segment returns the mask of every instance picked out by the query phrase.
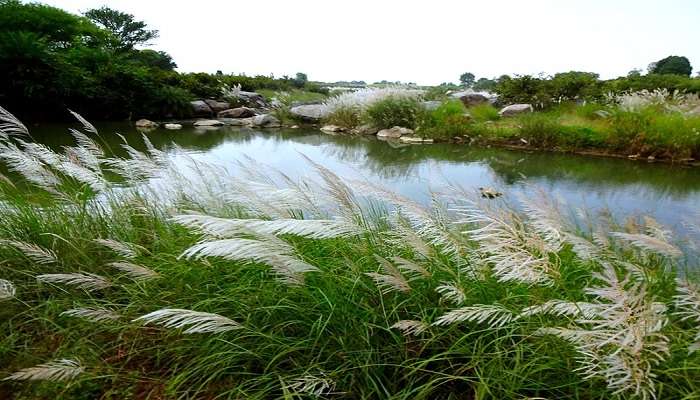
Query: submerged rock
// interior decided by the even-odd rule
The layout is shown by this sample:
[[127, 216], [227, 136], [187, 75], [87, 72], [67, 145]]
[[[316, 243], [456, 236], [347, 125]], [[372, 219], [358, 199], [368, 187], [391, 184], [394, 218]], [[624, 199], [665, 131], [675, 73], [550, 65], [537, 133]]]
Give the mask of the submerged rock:
[[252, 125], [256, 127], [261, 127], [272, 128], [281, 127], [281, 122], [275, 117], [269, 114], [262, 114], [252, 118]]
[[334, 133], [341, 132], [345, 131], [345, 128], [339, 126], [333, 125], [326, 125], [322, 127], [321, 126], [320, 130], [326, 133]]
[[433, 143], [433, 139], [417, 137], [415, 136], [403, 136], [399, 138], [399, 142], [405, 143], [422, 144], [426, 144]]
[[379, 130], [379, 129], [369, 124], [364, 124], [357, 127], [352, 130], [352, 133], [362, 135], [376, 135]]
[[499, 115], [504, 117], [517, 115], [530, 112], [530, 113], [534, 111], [532, 104], [512, 104], [514, 105], [509, 105], [503, 108], [499, 111]]
[[138, 128], [153, 128], [158, 127], [158, 123], [151, 121], [147, 119], [140, 119], [135, 122], [135, 126]]
[[203, 127], [207, 126], [211, 127], [216, 126], [221, 126], [225, 124], [221, 121], [215, 120], [199, 120], [192, 124], [196, 127]]
[[326, 108], [323, 104], [310, 104], [306, 105], [301, 105], [290, 108], [290, 113], [299, 118], [303, 120], [311, 122], [315, 122], [319, 121], [327, 115]]
[[205, 117], [203, 116], [209, 117], [213, 115], [212, 110], [206, 102], [202, 100], [196, 100], [190, 102], [192, 110], [192, 114], [196, 117]]
[[238, 108], [229, 109], [219, 112], [217, 116], [220, 118], [247, 118], [255, 116], [256, 114], [255, 110], [247, 107], [236, 107]]
[[165, 129], [174, 130], [182, 129], [182, 125], [181, 124], [173, 123], [166, 123], [164, 126]]
[[412, 130], [407, 128], [396, 126], [388, 129], [384, 129], [377, 132], [377, 137], [382, 138], [399, 138], [405, 135], [411, 135], [415, 132]]

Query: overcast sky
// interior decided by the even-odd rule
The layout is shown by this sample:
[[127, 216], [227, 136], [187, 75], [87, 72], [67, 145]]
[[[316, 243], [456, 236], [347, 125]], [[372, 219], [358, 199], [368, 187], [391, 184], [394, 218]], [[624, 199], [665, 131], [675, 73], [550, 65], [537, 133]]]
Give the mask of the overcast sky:
[[684, 55], [700, 68], [700, 0], [442, 0], [352, 0], [344, 1], [278, 0], [201, 0], [197, 1], [153, 0], [44, 0], [48, 3], [75, 13], [104, 5], [133, 14], [161, 32], [151, 48], [170, 52], [182, 72], [212, 72], [285, 75], [304, 71], [313, 81], [364, 80], [368, 82], [383, 80], [437, 84], [447, 81], [456, 82], [462, 72], [469, 71], [480, 77], [494, 77], [503, 74], [537, 74], [576, 70], [598, 72], [605, 78], [618, 77], [668, 55]]

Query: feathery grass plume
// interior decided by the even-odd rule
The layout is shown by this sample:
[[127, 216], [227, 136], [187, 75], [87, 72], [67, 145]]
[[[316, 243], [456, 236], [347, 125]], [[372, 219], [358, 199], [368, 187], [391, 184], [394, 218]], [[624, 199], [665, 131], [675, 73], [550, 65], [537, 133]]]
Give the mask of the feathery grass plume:
[[549, 256], [552, 249], [537, 233], [529, 230], [521, 219], [512, 212], [504, 210], [495, 210], [485, 206], [479, 207], [473, 204], [453, 208], [461, 218], [457, 223], [468, 225], [473, 224], [478, 227], [463, 232], [478, 245], [477, 251], [484, 254], [482, 260], [491, 265], [494, 273], [501, 282], [515, 281], [530, 284], [552, 284], [554, 278], [559, 276], [558, 266], [549, 260]]
[[550, 300], [543, 304], [528, 307], [522, 310], [518, 317], [518, 318], [529, 317], [535, 315], [549, 315], [561, 317], [561, 316], [591, 318], [595, 318], [602, 310], [605, 306], [601, 304], [582, 302], [571, 302], [560, 300]]
[[331, 393], [335, 390], [335, 382], [325, 376], [325, 374], [320, 374], [321, 376], [308, 375], [298, 378], [293, 379], [285, 388], [295, 394], [306, 394], [312, 396], [320, 396]]
[[20, 121], [17, 118], [4, 108], [0, 106], [0, 133], [7, 137], [14, 136], [29, 136], [29, 132], [25, 125]]
[[295, 210], [308, 211], [316, 211], [315, 214], [321, 214], [317, 212], [319, 205], [327, 203], [327, 199], [320, 197], [313, 193], [312, 189], [301, 184], [296, 187], [281, 188], [274, 184], [241, 179], [232, 177], [232, 190], [223, 194], [226, 200], [242, 207], [256, 215], [274, 218], [293, 218]]
[[421, 278], [429, 278], [432, 274], [422, 266], [413, 261], [405, 259], [401, 257], [396, 256], [392, 257], [392, 261], [398, 268], [401, 272], [407, 275], [413, 275], [412, 279]]
[[96, 322], [100, 322], [115, 321], [121, 318], [119, 314], [114, 311], [105, 308], [95, 307], [88, 307], [84, 308], [77, 308], [68, 310], [61, 313], [60, 316], [69, 316], [78, 317], [89, 321]]
[[384, 295], [393, 291], [408, 292], [411, 290], [410, 286], [408, 282], [397, 268], [389, 261], [375, 254], [375, 258], [382, 268], [383, 273], [364, 273], [373, 279]]
[[438, 318], [432, 325], [437, 326], [443, 326], [466, 321], [480, 323], [486, 323], [492, 328], [498, 328], [506, 325], [515, 319], [515, 315], [508, 309], [499, 304], [488, 305], [476, 304], [478, 305], [464, 307], [447, 312]]
[[686, 280], [677, 279], [677, 288], [678, 294], [674, 298], [674, 302], [677, 309], [675, 314], [681, 317], [681, 320], [691, 320], [698, 324], [696, 334], [694, 338], [694, 342], [689, 347], [689, 353], [690, 353], [700, 350], [700, 287]]
[[664, 239], [646, 234], [640, 233], [611, 232], [611, 235], [616, 238], [624, 241], [636, 247], [644, 252], [649, 252], [654, 253], [672, 258], [676, 258], [683, 255], [682, 251], [677, 247]]
[[20, 149], [15, 144], [0, 144], [0, 157], [7, 165], [10, 170], [19, 174], [30, 183], [39, 188], [55, 194], [59, 193], [57, 189], [61, 182], [57, 176], [49, 169], [45, 165], [40, 159], [33, 155], [31, 155]]
[[138, 255], [137, 246], [133, 244], [112, 239], [94, 239], [93, 241], [98, 244], [108, 248], [122, 257], [129, 259], [135, 259]]
[[146, 280], [156, 278], [160, 276], [158, 273], [144, 266], [128, 262], [112, 262], [105, 265], [119, 270], [127, 274], [131, 278], [138, 281], [142, 280]]
[[87, 150], [89, 153], [95, 157], [103, 157], [105, 154], [102, 148], [92, 139], [83, 133], [75, 129], [70, 128], [69, 131], [75, 139], [77, 144], [78, 144], [79, 148]]
[[178, 215], [171, 218], [174, 222], [196, 230], [207, 235], [224, 238], [238, 235], [250, 231], [271, 235], [277, 235], [290, 234], [315, 239], [321, 239], [356, 236], [362, 233], [359, 227], [342, 220], [318, 220], [284, 219], [267, 220], [251, 219], [227, 219], [194, 214], [196, 215]]
[[391, 326], [390, 328], [399, 330], [404, 336], [408, 336], [412, 335], [415, 336], [419, 335], [428, 329], [429, 325], [421, 321], [413, 320], [400, 320]]
[[67, 110], [83, 125], [83, 127], [86, 131], [94, 134], [98, 134], [97, 130], [92, 124], [79, 114], [71, 110]]
[[34, 262], [40, 264], [52, 264], [58, 262], [58, 257], [53, 251], [33, 243], [29, 243], [15, 240], [0, 240], [0, 245], [5, 245], [15, 249]]
[[615, 394], [626, 392], [645, 399], [655, 397], [655, 388], [653, 367], [659, 364], [669, 353], [668, 338], [660, 332], [667, 322], [666, 307], [663, 303], [658, 303], [648, 298], [646, 287], [640, 282], [631, 283], [628, 277], [620, 281], [614, 269], [607, 267], [601, 272], [593, 275], [601, 285], [587, 288], [586, 293], [599, 298], [599, 306], [592, 306], [568, 328], [541, 328], [535, 333], [541, 335], [549, 334], [557, 336], [573, 344], [580, 355], [581, 371], [586, 379], [598, 377], [603, 378], [609, 387]]
[[243, 238], [235, 238], [201, 242], [185, 250], [181, 256], [186, 258], [197, 259], [204, 257], [219, 257], [234, 261], [250, 261], [262, 263], [272, 267], [273, 271], [278, 275], [278, 279], [284, 283], [294, 285], [303, 283], [303, 273], [317, 271], [317, 268], [297, 258], [293, 246], [282, 240], [272, 235], [267, 235], [255, 232], [250, 233], [257, 239]]
[[9, 280], [0, 279], [0, 300], [2, 300], [9, 299], [14, 297], [16, 293], [16, 289], [12, 282], [8, 281]]
[[93, 170], [77, 164], [73, 162], [64, 162], [54, 165], [55, 169], [67, 176], [72, 178], [81, 183], [87, 185], [96, 192], [101, 192], [105, 190], [109, 184], [109, 183], [99, 170]]
[[85, 371], [85, 369], [78, 360], [62, 359], [20, 370], [2, 380], [30, 380], [65, 381], [73, 379]]
[[315, 162], [305, 155], [301, 154], [311, 166], [312, 165], [325, 184], [324, 188], [327, 195], [334, 200], [339, 215], [343, 218], [349, 221], [357, 221], [362, 225], [366, 225], [362, 214], [362, 210], [351, 187], [344, 182], [344, 180], [327, 168]]
[[436, 292], [440, 293], [443, 300], [454, 304], [459, 305], [463, 304], [466, 299], [466, 295], [462, 289], [458, 286], [456, 282], [444, 282], [436, 288]]
[[415, 232], [407, 218], [396, 212], [389, 214], [389, 222], [392, 228], [389, 232], [384, 233], [384, 238], [387, 244], [393, 247], [406, 248], [411, 250], [418, 256], [424, 259], [428, 258], [433, 254], [433, 250], [428, 243]]
[[43, 274], [36, 277], [39, 281], [47, 283], [62, 283], [75, 286], [86, 291], [94, 291], [106, 288], [111, 286], [111, 282], [105, 278], [98, 275], [87, 273], [69, 273], [67, 274]]
[[144, 325], [153, 324], [160, 325], [166, 328], [173, 328], [175, 329], [188, 328], [183, 331], [184, 334], [205, 333], [219, 333], [243, 328], [242, 325], [230, 319], [214, 313], [201, 312], [184, 309], [168, 309], [166, 308], [149, 313], [133, 320], [132, 322], [143, 322]]
[[558, 202], [555, 202], [553, 198], [540, 189], [537, 189], [534, 194], [527, 196], [523, 194], [518, 195], [521, 206], [528, 219], [527, 223], [549, 247], [548, 251], [553, 252], [557, 252], [561, 250], [564, 242], [564, 232], [573, 230], [568, 220], [563, 216]]

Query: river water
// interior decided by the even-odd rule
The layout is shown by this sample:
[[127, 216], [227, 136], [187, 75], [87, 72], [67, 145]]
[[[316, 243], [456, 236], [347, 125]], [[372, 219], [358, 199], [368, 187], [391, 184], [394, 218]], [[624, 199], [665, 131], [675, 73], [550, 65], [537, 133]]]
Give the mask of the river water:
[[[685, 231], [683, 224], [693, 218], [700, 218], [700, 168], [668, 165], [626, 160], [590, 157], [544, 152], [530, 152], [449, 144], [403, 145], [384, 142], [371, 137], [331, 136], [314, 129], [253, 130], [246, 128], [223, 127], [218, 129], [201, 130], [186, 127], [175, 131], [156, 129], [147, 134], [156, 147], [167, 151], [175, 143], [196, 159], [211, 161], [228, 166], [235, 173], [236, 161], [247, 156], [281, 170], [292, 176], [309, 174], [310, 169], [304, 155], [332, 170], [342, 177], [366, 179], [382, 184], [419, 201], [427, 201], [430, 190], [439, 190], [449, 182], [476, 192], [478, 187], [491, 187], [503, 192], [506, 199], [520, 193], [527, 195], [532, 185], [562, 198], [572, 207], [582, 206], [590, 210], [608, 209], [620, 220], [631, 215], [649, 214], [676, 231]], [[115, 133], [122, 133], [134, 147], [142, 148], [140, 134], [127, 123], [97, 123], [97, 127], [106, 146], [118, 154], [121, 140]], [[52, 147], [73, 144], [67, 129], [76, 125], [58, 124], [28, 126], [35, 139]]]

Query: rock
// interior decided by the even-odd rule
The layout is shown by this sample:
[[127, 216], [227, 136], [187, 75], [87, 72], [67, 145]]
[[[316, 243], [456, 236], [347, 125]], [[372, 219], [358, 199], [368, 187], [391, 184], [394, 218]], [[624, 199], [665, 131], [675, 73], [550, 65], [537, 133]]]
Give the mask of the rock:
[[263, 127], [270, 128], [281, 127], [280, 121], [275, 117], [269, 114], [262, 114], [264, 115], [259, 115], [252, 118], [252, 125], [258, 127]]
[[217, 113], [231, 108], [230, 103], [226, 102], [221, 102], [211, 99], [207, 99], [203, 101], [210, 107], [210, 109], [215, 113]]
[[316, 122], [324, 118], [327, 114], [325, 105], [320, 104], [310, 104], [306, 105], [301, 105], [290, 108], [290, 113], [299, 118], [306, 121], [312, 122]]
[[534, 110], [531, 104], [512, 104], [514, 105], [509, 105], [503, 108], [499, 111], [499, 115], [504, 117], [516, 115], [535, 111]]
[[253, 107], [267, 107], [268, 105], [265, 100], [263, 96], [255, 92], [239, 91], [237, 96], [240, 101], [245, 105]]
[[431, 111], [437, 109], [442, 103], [439, 101], [423, 101], [422, 104], [425, 109], [429, 111]]
[[459, 99], [467, 107], [469, 107], [481, 104], [490, 103], [490, 98], [482, 94], [471, 91], [463, 91], [461, 92], [452, 93], [451, 97]]
[[480, 187], [479, 190], [482, 196], [482, 197], [492, 199], [499, 197], [503, 195], [503, 193], [497, 191], [491, 188], [488, 188]]
[[345, 128], [339, 126], [333, 125], [326, 125], [322, 127], [321, 126], [320, 130], [327, 133], [334, 133], [341, 132], [345, 131]]
[[140, 119], [135, 122], [135, 126], [138, 128], [153, 128], [158, 127], [158, 123], [151, 121], [147, 119]]
[[401, 136], [399, 139], [400, 142], [405, 143], [423, 144], [424, 143], [433, 143], [433, 139], [425, 139], [420, 137], [412, 136]]
[[297, 129], [300, 127], [297, 125], [293, 125], [289, 128], [293, 129]]
[[252, 126], [253, 124], [253, 119], [254, 118], [251, 117], [247, 118], [220, 118], [219, 120], [225, 124], [225, 125], [236, 126]]
[[255, 110], [247, 107], [237, 107], [239, 108], [228, 109], [218, 112], [217, 116], [220, 118], [247, 118], [255, 116], [256, 114]]
[[208, 127], [217, 126], [223, 126], [224, 122], [216, 120], [199, 120], [193, 123], [194, 127], [199, 127], [210, 126]]
[[352, 130], [352, 133], [362, 135], [376, 135], [379, 130], [379, 129], [369, 124], [364, 124], [359, 126]]
[[211, 117], [213, 114], [213, 112], [209, 105], [203, 100], [196, 100], [190, 102], [192, 108], [192, 112], [195, 117], [204, 117], [202, 116]]
[[388, 129], [384, 129], [377, 132], [377, 137], [382, 138], [399, 138], [405, 135], [412, 135], [414, 132], [410, 129], [397, 126]]
[[182, 129], [182, 125], [181, 124], [173, 123], [167, 123], [164, 125], [165, 129], [174, 130]]

